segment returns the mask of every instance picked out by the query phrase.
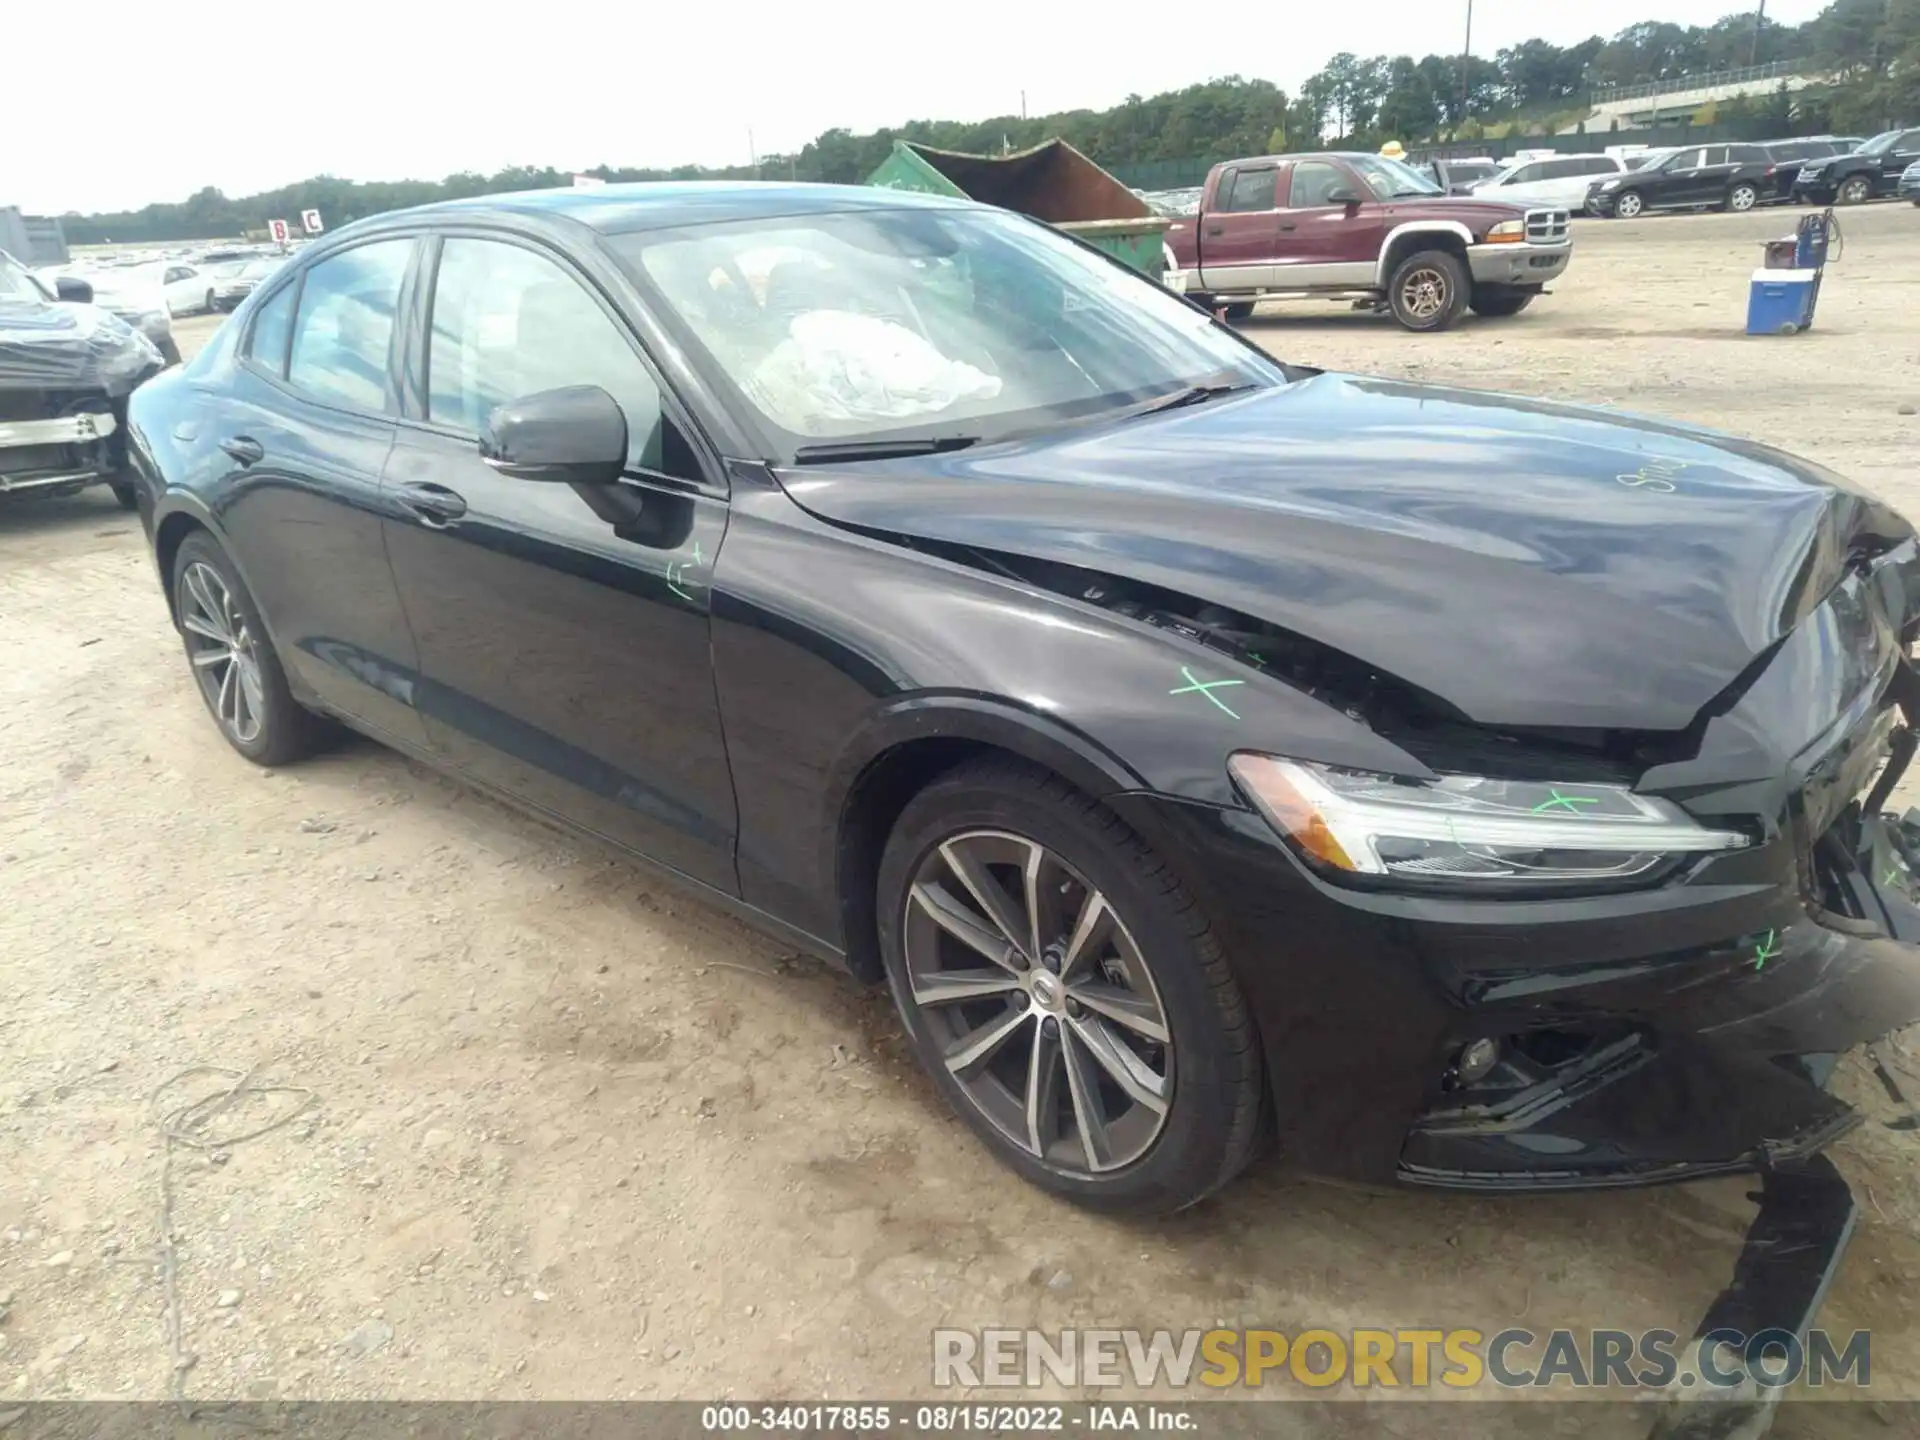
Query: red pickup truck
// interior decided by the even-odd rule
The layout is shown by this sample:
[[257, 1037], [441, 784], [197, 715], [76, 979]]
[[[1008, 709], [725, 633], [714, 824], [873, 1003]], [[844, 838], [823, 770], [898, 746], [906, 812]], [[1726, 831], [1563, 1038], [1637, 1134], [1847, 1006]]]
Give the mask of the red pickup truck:
[[1447, 196], [1433, 182], [1402, 162], [1369, 153], [1318, 153], [1247, 158], [1216, 165], [1208, 176], [1197, 215], [1177, 219], [1166, 238], [1169, 285], [1232, 320], [1246, 318], [1257, 300], [1305, 297], [1347, 299], [1391, 313], [1408, 330], [1433, 331], [1448, 327], [1469, 307], [1482, 316], [1515, 315], [1567, 268], [1571, 252], [1569, 211]]

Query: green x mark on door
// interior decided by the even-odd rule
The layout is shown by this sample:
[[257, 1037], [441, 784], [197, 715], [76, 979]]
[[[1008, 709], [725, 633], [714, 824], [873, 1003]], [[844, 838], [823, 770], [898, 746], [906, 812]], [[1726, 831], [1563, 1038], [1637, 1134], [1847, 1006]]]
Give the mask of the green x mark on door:
[[1581, 813], [1578, 807], [1597, 805], [1601, 802], [1595, 797], [1572, 796], [1562, 795], [1556, 787], [1552, 791], [1551, 798], [1533, 807], [1531, 813], [1541, 813], [1553, 810], [1560, 810], [1576, 814]]
[[1174, 696], [1190, 693], [1199, 693], [1225, 714], [1237, 720], [1241, 717], [1212, 692], [1219, 689], [1243, 685], [1245, 681], [1230, 679], [1203, 682], [1194, 676], [1188, 668], [1183, 666], [1180, 673], [1189, 683], [1185, 686], [1170, 690], [1167, 694]]

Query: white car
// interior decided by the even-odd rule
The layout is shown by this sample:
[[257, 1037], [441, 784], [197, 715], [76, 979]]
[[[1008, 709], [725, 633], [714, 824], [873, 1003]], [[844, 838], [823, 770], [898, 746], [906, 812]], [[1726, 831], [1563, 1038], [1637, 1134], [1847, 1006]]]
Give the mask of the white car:
[[1511, 164], [1496, 175], [1473, 186], [1471, 193], [1478, 198], [1566, 209], [1577, 214], [1581, 212], [1589, 189], [1596, 180], [1624, 173], [1630, 168], [1627, 160], [1619, 155], [1595, 154], [1562, 155]]
[[163, 295], [169, 314], [178, 316], [213, 312], [216, 303], [217, 281], [210, 268], [176, 259], [134, 268], [142, 274], [143, 283], [156, 284]]

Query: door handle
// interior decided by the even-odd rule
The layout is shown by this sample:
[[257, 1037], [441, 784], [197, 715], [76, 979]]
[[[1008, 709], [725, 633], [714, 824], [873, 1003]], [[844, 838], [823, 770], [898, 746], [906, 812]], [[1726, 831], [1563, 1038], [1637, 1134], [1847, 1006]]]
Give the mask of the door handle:
[[399, 486], [399, 497], [402, 504], [429, 525], [445, 525], [464, 517], [468, 507], [462, 496], [446, 487], [430, 483], [415, 483]]
[[1217, 237], [1223, 235], [1225, 231], [1224, 227], [1218, 226], [1213, 226], [1206, 229], [1205, 234], [1211, 237]]
[[244, 467], [253, 465], [264, 457], [264, 447], [257, 441], [250, 437], [242, 435], [228, 438], [219, 442], [220, 448], [237, 463]]
[[1290, 232], [1296, 230], [1297, 226], [1295, 222], [1282, 223], [1279, 227], [1280, 231], [1285, 232]]

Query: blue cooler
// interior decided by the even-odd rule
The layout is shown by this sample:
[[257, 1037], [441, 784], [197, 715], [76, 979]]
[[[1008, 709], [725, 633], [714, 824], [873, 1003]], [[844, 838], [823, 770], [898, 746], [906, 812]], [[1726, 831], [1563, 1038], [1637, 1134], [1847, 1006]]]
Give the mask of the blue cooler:
[[1777, 335], [1798, 333], [1812, 324], [1820, 276], [1818, 269], [1758, 269], [1752, 274], [1746, 332], [1751, 335]]

